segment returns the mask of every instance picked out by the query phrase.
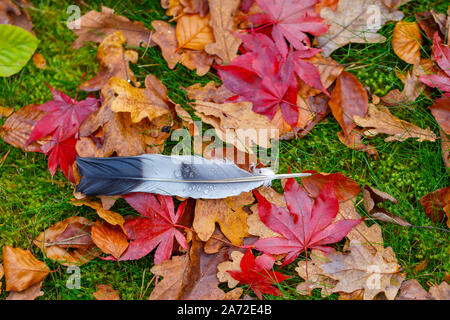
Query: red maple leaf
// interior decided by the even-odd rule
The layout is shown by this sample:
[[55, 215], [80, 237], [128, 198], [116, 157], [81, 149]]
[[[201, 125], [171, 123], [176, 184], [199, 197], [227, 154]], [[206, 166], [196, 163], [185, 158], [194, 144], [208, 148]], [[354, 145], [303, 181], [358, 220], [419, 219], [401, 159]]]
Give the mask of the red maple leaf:
[[227, 88], [239, 96], [231, 99], [235, 101], [250, 101], [253, 105], [253, 111], [268, 116], [271, 120], [280, 107], [284, 120], [294, 128], [298, 121], [297, 90], [296, 72], [307, 84], [325, 91], [320, 79], [320, 75], [314, 65], [301, 59], [315, 55], [319, 49], [305, 48], [301, 51], [290, 51], [287, 56], [283, 56], [269, 36], [259, 34], [240, 34], [246, 53], [237, 57], [229, 64], [225, 66], [216, 66], [219, 75]]
[[267, 238], [258, 240], [254, 245], [256, 249], [270, 254], [287, 254], [283, 263], [283, 265], [290, 263], [297, 258], [300, 253], [309, 249], [317, 249], [329, 253], [335, 251], [330, 247], [325, 246], [340, 241], [352, 228], [363, 220], [341, 220], [333, 223], [339, 209], [339, 203], [334, 191], [333, 181], [325, 185], [324, 188], [314, 202], [294, 179], [288, 179], [284, 189], [284, 197], [288, 208], [278, 207], [268, 201], [257, 192], [254, 192], [258, 201], [258, 209], [260, 218], [263, 223], [272, 230], [283, 236], [281, 237]]
[[431, 87], [436, 87], [443, 92], [450, 92], [450, 49], [448, 46], [441, 44], [441, 39], [437, 31], [433, 38], [432, 57], [437, 63], [441, 69], [437, 74], [426, 75], [419, 77], [422, 82]]
[[53, 177], [58, 167], [59, 166], [67, 178], [73, 183], [75, 183], [74, 177], [71, 168], [76, 159], [77, 154], [75, 146], [78, 139], [73, 138], [69, 138], [63, 141], [57, 139], [53, 139], [42, 146], [41, 149], [48, 157], [48, 167], [50, 172]]
[[[158, 247], [155, 253], [154, 262], [156, 265], [165, 260], [170, 259], [173, 249], [174, 239], [176, 239], [180, 246], [186, 249], [188, 248], [186, 239], [182, 233], [177, 229], [177, 224], [183, 214], [186, 202], [182, 202], [175, 214], [173, 199], [169, 196], [157, 195], [156, 198], [153, 194], [143, 193], [133, 193], [124, 197], [127, 202], [137, 211], [144, 216], [126, 220], [124, 227], [130, 241], [129, 246], [122, 256], [117, 260], [137, 260], [149, 254], [154, 248]], [[115, 260], [112, 256], [105, 259]]]
[[241, 271], [228, 271], [233, 278], [244, 284], [248, 284], [251, 289], [255, 292], [259, 299], [262, 299], [262, 294], [269, 294], [277, 296], [282, 296], [281, 292], [272, 284], [278, 284], [289, 278], [281, 273], [271, 270], [275, 261], [275, 260], [271, 255], [264, 254], [255, 258], [250, 249], [249, 249], [242, 258], [240, 265]]
[[266, 24], [266, 26], [272, 26], [272, 37], [275, 41], [277, 47], [283, 55], [287, 55], [288, 49], [285, 39], [296, 49], [301, 50], [306, 46], [309, 47], [310, 43], [307, 33], [315, 36], [325, 33], [329, 27], [323, 23], [323, 19], [315, 12], [315, 6], [318, 0], [256, 0], [259, 6], [263, 9], [264, 13], [250, 16], [248, 20], [257, 24]]
[[77, 138], [79, 126], [90, 113], [98, 109], [98, 99], [91, 96], [81, 101], [76, 101], [76, 97], [73, 99], [62, 92], [53, 88], [47, 84], [53, 96], [53, 100], [47, 102], [36, 108], [46, 113], [35, 126], [27, 142], [27, 144], [46, 136], [50, 136], [57, 137], [60, 141], [73, 137]]

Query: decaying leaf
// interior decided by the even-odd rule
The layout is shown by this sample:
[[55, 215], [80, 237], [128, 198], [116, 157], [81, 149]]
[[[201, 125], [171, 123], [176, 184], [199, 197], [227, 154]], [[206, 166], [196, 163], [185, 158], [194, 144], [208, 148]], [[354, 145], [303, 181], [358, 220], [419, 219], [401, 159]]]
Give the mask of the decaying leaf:
[[230, 91], [223, 85], [217, 87], [214, 81], [209, 81], [206, 85], [202, 86], [202, 84], [198, 83], [192, 85], [185, 89], [186, 92], [189, 99], [194, 100], [210, 102], [218, 103], [220, 104], [225, 102], [229, 98], [235, 95]]
[[154, 20], [151, 25], [155, 30], [152, 38], [155, 43], [161, 48], [162, 54], [170, 69], [173, 69], [178, 62], [180, 61], [181, 55], [177, 50], [178, 46], [178, 43], [176, 35], [176, 28], [168, 23], [164, 21], [158, 20]]
[[356, 126], [354, 119], [355, 116], [365, 117], [368, 109], [368, 97], [366, 91], [359, 81], [351, 74], [347, 72], [342, 72], [336, 82], [336, 86], [333, 90], [329, 104], [333, 115], [339, 123], [346, 135], [350, 134], [351, 132]]
[[361, 130], [354, 129], [350, 132], [351, 133], [346, 135], [343, 131], [338, 132], [337, 134], [340, 141], [349, 148], [357, 150], [366, 152], [368, 155], [373, 156], [377, 159], [378, 153], [374, 145], [367, 145], [362, 141], [363, 135]]
[[28, 288], [24, 290], [19, 292], [13, 291], [11, 291], [6, 299], [7, 300], [34, 300], [39, 297], [45, 294], [44, 293], [41, 289], [44, 281], [44, 280], [39, 281], [41, 282], [36, 283]]
[[128, 244], [127, 238], [120, 228], [114, 228], [107, 224], [96, 223], [91, 230], [91, 236], [94, 243], [101, 249], [104, 254], [110, 254], [118, 260], [128, 247], [129, 243]]
[[[389, 8], [384, 5], [381, 0], [340, 0], [335, 11], [328, 7], [323, 8], [320, 13], [321, 16], [330, 27], [326, 33], [317, 37], [316, 38], [319, 47], [323, 49], [322, 54], [327, 57], [335, 50], [349, 43], [376, 43], [383, 42], [387, 39], [377, 32], [386, 22], [391, 20], [398, 21], [403, 18], [403, 12], [395, 10], [390, 12]], [[377, 17], [376, 24], [373, 17]]]
[[3, 258], [4, 268], [6, 287], [6, 291], [14, 291], [19, 292], [28, 289], [33, 285], [42, 281], [50, 271], [46, 264], [34, 257], [30, 251], [8, 246], [3, 246]]
[[114, 10], [103, 6], [101, 13], [93, 10], [80, 17], [80, 18], [71, 22], [71, 26], [78, 26], [72, 29], [73, 31], [78, 37], [74, 42], [72, 46], [77, 49], [80, 48], [91, 41], [98, 43], [100, 43], [106, 36], [119, 30], [124, 35], [127, 40], [128, 44], [135, 47], [139, 47], [143, 43], [145, 47], [150, 47], [155, 44], [151, 41], [151, 31], [147, 29], [143, 23], [139, 21], [131, 22], [128, 18], [114, 14]]
[[[203, 247], [202, 242], [194, 238], [188, 253], [181, 256], [175, 256], [170, 260], [165, 261], [155, 266], [150, 271], [157, 276], [162, 276], [163, 280], [158, 283], [153, 290], [149, 298], [151, 300], [206, 300], [218, 300], [227, 299], [230, 295], [218, 288], [219, 281], [217, 277], [217, 267], [219, 263], [228, 260], [227, 249], [224, 248], [217, 253], [213, 254], [207, 254], [203, 252]], [[237, 288], [235, 294], [236, 297], [242, 292], [242, 288]]]
[[31, 104], [21, 108], [10, 116], [1, 127], [0, 136], [5, 142], [10, 144], [13, 146], [29, 152], [42, 152], [40, 148], [46, 141], [41, 141], [33, 142], [30, 144], [26, 144], [36, 123], [44, 116], [44, 112], [35, 108], [39, 105]]
[[234, 279], [228, 271], [240, 271], [240, 264], [243, 257], [244, 253], [237, 251], [233, 251], [230, 255], [231, 261], [225, 261], [220, 263], [217, 267], [218, 272], [217, 273], [218, 280], [221, 282], [227, 282], [229, 288], [233, 288], [240, 284], [238, 280]]
[[20, 0], [16, 1], [10, 0], [2, 0], [0, 3], [0, 24], [8, 24], [17, 26], [30, 32], [30, 33], [34, 34], [33, 30], [33, 25], [29, 14], [26, 8], [28, 4], [26, 0]]
[[450, 226], [450, 187], [446, 187], [437, 190], [419, 199], [420, 202], [424, 208], [426, 215], [435, 222], [442, 222], [447, 220], [447, 225]]
[[434, 104], [430, 107], [430, 110], [442, 130], [448, 135], [450, 135], [450, 96], [443, 95], [441, 98], [435, 100]]
[[378, 220], [391, 223], [395, 223], [402, 226], [412, 226], [410, 223], [399, 217], [389, 212], [385, 209], [378, 206], [380, 203], [388, 201], [395, 204], [399, 201], [387, 193], [366, 185], [364, 188], [364, 207], [369, 216]]
[[130, 83], [120, 78], [112, 77], [109, 81], [109, 85], [116, 95], [116, 99], [113, 100], [111, 104], [111, 110], [115, 112], [130, 112], [132, 122], [137, 123], [147, 117], [150, 121], [168, 114], [169, 112], [167, 93], [165, 86], [153, 75], [150, 74], [146, 76], [145, 82], [146, 88], [144, 89], [136, 88], [129, 84]]
[[55, 260], [65, 266], [82, 265], [88, 262], [98, 256], [98, 250], [90, 238], [90, 229], [92, 222], [82, 217], [74, 216], [61, 221], [57, 223], [43, 232], [33, 241], [36, 246], [39, 247], [45, 256], [50, 259]]
[[355, 199], [357, 195], [362, 191], [359, 186], [353, 179], [345, 177], [342, 173], [319, 173], [315, 171], [311, 170], [309, 171], [304, 171], [307, 173], [311, 173], [311, 175], [307, 177], [302, 177], [302, 183], [307, 192], [314, 198], [318, 197], [321, 192], [327, 183], [333, 180], [334, 184], [334, 191], [340, 203], [341, 202], [346, 201], [350, 199]]
[[100, 68], [96, 75], [91, 79], [83, 83], [80, 87], [81, 90], [88, 91], [96, 91], [101, 89], [105, 85], [106, 85], [111, 77], [115, 77], [131, 81], [136, 84], [136, 79], [132, 71], [129, 66], [129, 62], [136, 63], [138, 58], [137, 52], [133, 50], [125, 50], [123, 46], [126, 41], [126, 37], [119, 31], [117, 31], [105, 37], [100, 44], [97, 53], [97, 59], [100, 65]]
[[336, 286], [337, 281], [331, 278], [324, 275], [321, 266], [326, 263], [331, 261], [327, 257], [327, 255], [321, 251], [317, 250], [312, 250], [309, 255], [311, 260], [307, 262], [303, 260], [300, 260], [296, 269], [295, 270], [301, 278], [305, 279], [305, 282], [300, 283], [296, 288], [297, 292], [303, 295], [307, 295], [310, 294], [310, 291], [316, 288], [320, 288], [322, 297], [326, 297], [333, 293], [332, 289]]
[[114, 290], [111, 286], [103, 284], [99, 284], [97, 286], [96, 285], [97, 291], [93, 293], [94, 298], [97, 300], [120, 300], [120, 296], [118, 291]]
[[347, 254], [337, 253], [327, 255], [331, 262], [321, 265], [324, 275], [339, 281], [336, 286], [331, 290], [334, 292], [343, 292], [350, 293], [364, 288], [364, 300], [371, 300], [382, 291], [389, 300], [394, 299], [398, 291], [405, 276], [400, 273], [401, 269], [396, 260], [391, 247], [387, 248], [382, 252], [378, 252], [373, 256], [366, 246], [358, 245], [354, 245], [351, 243], [349, 247], [351, 253]]
[[243, 206], [252, 204], [254, 200], [252, 193], [246, 193], [241, 194], [238, 196], [215, 200], [196, 200], [195, 216], [193, 224], [193, 228], [196, 232], [201, 241], [207, 241], [214, 232], [215, 227], [215, 223], [218, 223], [223, 234], [235, 245], [243, 245], [243, 238], [249, 235], [247, 231], [247, 219], [248, 213], [243, 210]]
[[396, 24], [393, 32], [392, 45], [394, 51], [400, 59], [410, 64], [416, 65], [420, 60], [420, 51], [422, 42], [422, 38], [419, 26], [416, 22], [409, 22], [401, 21]]
[[85, 205], [95, 210], [99, 216], [101, 218], [113, 226], [117, 225], [119, 226], [125, 231], [123, 226], [125, 221], [123, 217], [119, 214], [110, 210], [105, 210], [100, 202], [92, 201], [87, 199], [85, 200], [80, 200], [72, 199], [70, 203], [76, 206], [80, 206]]
[[178, 48], [182, 48], [202, 51], [207, 44], [213, 43], [215, 42], [213, 31], [209, 25], [210, 19], [208, 15], [203, 18], [196, 14], [192, 15], [185, 15], [181, 17], [178, 21], [176, 28], [176, 35], [178, 42]]
[[402, 283], [402, 285], [400, 289], [400, 293], [396, 300], [450, 300], [450, 286], [447, 282], [443, 281], [440, 285], [435, 285], [429, 288], [429, 293], [424, 289], [416, 279], [412, 279]]
[[197, 51], [186, 49], [184, 49], [182, 54], [180, 58], [180, 63], [186, 67], [191, 70], [196, 70], [197, 75], [202, 76], [206, 74], [209, 70], [214, 61], [214, 57], [210, 55], [203, 51]]
[[44, 57], [41, 53], [35, 53], [32, 58], [32, 60], [35, 66], [40, 69], [46, 69], [47, 67], [46, 61]]
[[210, 24], [214, 34], [215, 42], [205, 45], [205, 51], [210, 54], [219, 57], [222, 62], [226, 64], [228, 63], [236, 57], [238, 49], [242, 41], [232, 33], [234, 22], [236, 12], [240, 4], [240, 0], [209, 0], [210, 16]]
[[258, 145], [264, 148], [270, 148], [271, 144], [269, 139], [277, 137], [269, 135], [274, 134], [276, 130], [271, 124], [268, 118], [252, 111], [252, 104], [248, 102], [230, 103], [219, 104], [197, 100], [194, 106], [197, 115], [201, 118], [203, 122], [210, 124], [215, 128], [217, 134], [222, 141], [233, 144], [237, 148], [243, 152], [252, 153], [252, 147]]
[[398, 141], [403, 141], [409, 138], [417, 138], [419, 142], [426, 141], [430, 141], [434, 142], [436, 140], [436, 136], [429, 128], [425, 129], [422, 129], [412, 124], [397, 118], [390, 113], [386, 107], [376, 107], [373, 105], [369, 105], [368, 114], [364, 117], [362, 117], [357, 115], [353, 117], [354, 121], [360, 126], [366, 129], [363, 135], [370, 136], [374, 136], [380, 134], [386, 134], [390, 136], [385, 139], [386, 142], [397, 140]]

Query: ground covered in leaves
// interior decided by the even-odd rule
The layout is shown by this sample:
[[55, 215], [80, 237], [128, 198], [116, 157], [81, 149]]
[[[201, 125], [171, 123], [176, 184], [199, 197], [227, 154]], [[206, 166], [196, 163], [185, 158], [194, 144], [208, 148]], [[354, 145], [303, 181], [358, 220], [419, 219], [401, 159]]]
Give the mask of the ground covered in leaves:
[[[73, 206], [73, 187], [59, 170], [52, 179], [47, 167], [47, 160], [43, 154], [23, 151], [0, 140], [0, 246], [28, 249], [51, 270], [42, 286], [43, 296], [38, 299], [92, 299], [98, 284], [108, 284], [120, 293], [121, 299], [148, 299], [155, 285], [155, 273], [164, 276], [164, 269], [153, 269], [153, 252], [149, 257], [134, 261], [110, 261], [95, 259], [81, 267], [81, 288], [71, 289], [65, 285], [71, 274], [58, 263], [45, 257], [33, 242], [43, 231], [61, 220], [74, 216], [81, 216], [94, 221], [98, 219], [97, 213], [87, 206]], [[339, 172], [352, 179], [360, 186], [367, 185], [385, 192], [399, 201], [382, 203], [385, 209], [415, 226], [446, 228], [446, 223], [434, 223], [426, 215], [419, 199], [432, 192], [448, 186], [448, 172], [443, 161], [441, 143], [411, 139], [386, 141], [386, 134], [367, 139], [367, 143], [377, 149], [378, 157], [349, 148], [339, 141], [340, 124], [332, 116], [328, 116], [303, 137], [280, 142], [280, 173], [313, 170], [320, 172]], [[41, 104], [52, 99], [46, 83], [74, 98], [81, 78], [92, 79], [98, 70], [97, 54], [98, 44], [90, 42], [76, 50], [71, 45], [78, 37], [66, 27], [68, 1], [33, 1], [28, 11], [34, 24], [33, 31], [40, 40], [37, 51], [46, 59], [46, 69], [41, 69], [29, 62], [20, 73], [8, 78], [0, 78], [0, 106], [17, 109], [32, 103]], [[384, 247], [391, 247], [406, 279], [415, 279], [426, 289], [448, 280], [450, 267], [448, 233], [430, 228], [407, 227], [374, 220], [365, 209], [362, 191], [354, 201], [359, 214], [366, 217], [366, 226], [380, 225]], [[330, 56], [343, 66], [345, 71], [356, 77], [369, 92], [381, 97], [396, 89], [402, 90], [404, 85], [401, 79], [413, 67], [397, 56], [391, 44], [395, 22], [389, 21], [378, 32], [387, 38], [383, 43], [351, 43], [338, 48]], [[137, 50], [138, 60], [131, 67], [137, 82], [143, 84], [148, 73], [154, 75], [166, 86], [168, 98], [192, 114], [191, 101], [183, 89], [198, 83], [203, 85], [211, 81], [222, 82], [213, 70], [201, 76], [178, 63], [170, 69], [158, 46], [145, 48], [128, 45], [127, 49]], [[158, 1], [87, 1], [87, 6], [81, 6], [82, 14], [93, 10], [102, 11], [102, 5], [114, 9], [114, 13], [142, 23], [151, 30], [154, 20], [171, 21]], [[438, 137], [440, 127], [427, 108], [441, 95], [437, 92], [430, 90], [420, 94], [414, 101], [388, 108], [393, 115], [421, 128], [428, 128]], [[263, 295], [269, 299], [338, 299], [337, 292], [323, 298], [320, 289], [313, 289], [310, 295], [300, 294], [296, 286], [303, 281], [296, 269], [301, 267], [296, 263], [306, 259], [302, 252], [295, 262], [283, 268], [276, 264], [273, 269], [291, 277], [276, 286], [284, 296]], [[403, 21], [411, 22], [416, 21], [415, 13], [431, 10], [446, 13], [449, 6], [446, 1], [419, 1], [413, 0], [399, 7], [404, 14]], [[124, 199], [119, 199], [111, 209], [123, 216], [137, 214]], [[425, 37], [420, 52], [422, 57], [430, 59], [432, 40]], [[163, 147], [163, 154], [169, 154], [175, 143], [167, 140]], [[273, 184], [278, 193], [284, 191], [280, 181]], [[86, 99], [88, 93], [79, 91], [78, 100]], [[344, 240], [333, 246], [340, 249], [347, 245]], [[0, 298], [6, 298], [8, 293], [2, 289]], [[257, 298], [251, 290], [245, 293]], [[225, 283], [219, 287], [228, 290]], [[0, 118], [0, 126], [6, 120]], [[352, 254], [364, 254], [354, 250]]]

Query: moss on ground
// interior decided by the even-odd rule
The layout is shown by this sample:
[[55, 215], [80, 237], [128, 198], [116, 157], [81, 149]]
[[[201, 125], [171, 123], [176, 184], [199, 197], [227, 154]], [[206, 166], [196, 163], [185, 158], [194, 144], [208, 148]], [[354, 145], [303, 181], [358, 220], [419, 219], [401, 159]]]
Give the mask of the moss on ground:
[[[448, 185], [448, 175], [442, 162], [440, 143], [408, 141], [386, 143], [383, 136], [367, 140], [379, 150], [379, 160], [372, 159], [362, 152], [351, 150], [340, 143], [336, 134], [341, 129], [333, 118], [329, 117], [302, 139], [280, 142], [280, 171], [285, 173], [291, 165], [293, 171], [312, 170], [327, 172], [341, 172], [361, 185], [367, 184], [389, 193], [399, 200], [399, 204], [386, 206], [394, 213], [416, 225], [434, 226], [426, 216], [418, 200], [423, 195]], [[0, 141], [0, 159], [6, 156], [5, 161], [0, 164], [0, 246], [7, 245], [29, 249], [40, 259], [45, 259], [31, 241], [41, 232], [56, 222], [74, 215], [80, 215], [95, 220], [97, 216], [92, 209], [72, 206], [68, 201], [72, 198], [72, 188], [59, 172], [51, 179], [44, 156], [36, 153], [25, 153]], [[31, 12], [36, 34], [41, 41], [38, 50], [47, 60], [48, 69], [40, 71], [31, 62], [17, 75], [0, 81], [0, 105], [17, 108], [32, 103], [42, 103], [52, 98], [45, 82], [73, 97], [81, 77], [85, 73], [88, 80], [97, 70], [96, 54], [97, 46], [92, 44], [75, 51], [70, 47], [76, 37], [66, 26], [68, 1], [33, 1]], [[70, 290], [65, 285], [70, 276], [66, 268], [49, 260], [45, 261], [53, 271], [44, 282], [45, 295], [39, 299], [92, 299], [96, 284], [109, 283], [126, 299], [141, 299], [147, 297], [153, 285], [151, 272], [152, 256], [136, 261], [118, 263], [97, 259], [81, 267], [81, 290]], [[382, 223], [385, 246], [392, 246], [408, 278], [416, 278], [425, 286], [440, 283], [449, 269], [449, 234], [429, 229], [406, 228]], [[395, 75], [395, 71], [404, 72], [411, 68], [394, 55], [389, 41], [383, 44], [349, 45], [335, 52], [332, 57], [341, 63], [375, 94], [383, 95], [390, 90], [402, 87], [402, 83]], [[173, 70], [169, 69], [157, 48], [138, 49], [141, 59], [132, 69], [141, 82], [149, 72], [156, 75], [167, 86], [169, 97], [189, 110], [188, 100], [182, 87], [219, 79], [211, 73], [201, 78], [180, 65]], [[137, 4], [130, 1], [110, 1], [102, 2], [130, 19], [142, 21], [147, 27], [155, 19], [169, 20], [155, 0], [141, 1]], [[414, 104], [392, 109], [393, 114], [423, 128], [429, 127], [438, 135], [438, 126], [427, 108], [436, 96], [421, 95]], [[302, 297], [294, 291], [300, 280], [295, 271], [296, 264], [292, 264], [281, 271], [293, 277], [281, 285], [281, 289], [289, 299], [323, 299], [315, 289], [310, 297]], [[434, 8], [445, 13], [447, 1], [421, 1], [415, 0], [402, 7], [408, 21], [414, 21], [414, 13]], [[118, 201], [113, 209], [123, 215], [133, 214], [133, 210], [123, 201]], [[89, 8], [82, 8], [82, 13], [101, 7], [100, 1], [89, 1]], [[390, 40], [394, 24], [390, 23], [381, 32]], [[427, 268], [415, 273], [414, 267], [427, 258]], [[423, 56], [429, 52], [429, 43], [424, 43]], [[357, 210], [365, 214], [360, 203]], [[87, 93], [80, 93], [80, 98], [84, 98]], [[167, 151], [173, 145], [167, 142]], [[274, 186], [281, 188], [278, 181]], [[0, 299], [7, 294], [2, 292]], [[368, 223], [377, 223], [368, 219]]]

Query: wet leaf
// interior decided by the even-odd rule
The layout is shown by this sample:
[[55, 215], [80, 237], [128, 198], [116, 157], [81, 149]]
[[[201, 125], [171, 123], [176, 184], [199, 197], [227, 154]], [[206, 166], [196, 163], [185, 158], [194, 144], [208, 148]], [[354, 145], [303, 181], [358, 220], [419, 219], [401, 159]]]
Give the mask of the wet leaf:
[[422, 41], [422, 37], [420, 31], [419, 25], [415, 22], [409, 22], [401, 21], [396, 24], [393, 32], [392, 45], [394, 51], [400, 59], [410, 64], [416, 65], [420, 60], [420, 53]]

